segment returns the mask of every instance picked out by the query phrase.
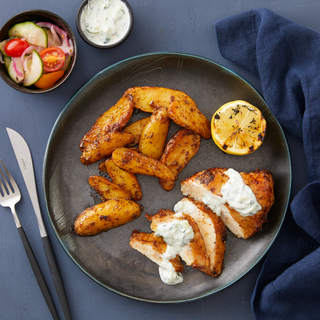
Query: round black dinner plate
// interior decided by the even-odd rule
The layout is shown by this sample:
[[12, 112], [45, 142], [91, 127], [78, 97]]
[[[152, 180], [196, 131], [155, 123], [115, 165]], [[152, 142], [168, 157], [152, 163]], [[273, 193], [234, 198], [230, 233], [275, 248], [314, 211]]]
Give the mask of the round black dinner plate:
[[[265, 254], [274, 240], [280, 228], [286, 212], [291, 188], [291, 166], [288, 146], [282, 129], [262, 98], [253, 87], [235, 73], [209, 60], [192, 55], [176, 53], [153, 53], [134, 57], [112, 65], [96, 75], [73, 96], [59, 116], [52, 130], [48, 143], [44, 162], [43, 179], [46, 204], [52, 226], [63, 248], [78, 267], [96, 282], [108, 289], [124, 296], [139, 300], [161, 303], [189, 301], [209, 295], [229, 286], [246, 274]], [[139, 203], [143, 205], [143, 211], [139, 218], [127, 224], [95, 236], [80, 237], [70, 231], [77, 215], [100, 200], [88, 183], [89, 176], [100, 174], [97, 163], [87, 166], [83, 165], [80, 161], [79, 143], [84, 134], [89, 130], [99, 116], [118, 101], [127, 88], [135, 86], [160, 86], [184, 91], [196, 102], [198, 107], [209, 120], [217, 109], [226, 102], [237, 100], [244, 100], [256, 106], [261, 110], [267, 121], [267, 132], [265, 140], [261, 147], [252, 154], [244, 156], [229, 155], [220, 150], [211, 139], [207, 140], [202, 138], [199, 151], [180, 174], [173, 190], [169, 192], [163, 190], [157, 178], [139, 175], [138, 179], [143, 192], [143, 198]], [[173, 209], [174, 205], [183, 197], [179, 181], [192, 175], [199, 171], [214, 167], [224, 167], [247, 172], [257, 169], [268, 169], [273, 173], [275, 182], [275, 203], [268, 214], [268, 222], [264, 225], [263, 230], [248, 240], [238, 239], [228, 232], [223, 272], [219, 277], [213, 278], [190, 267], [185, 267], [183, 283], [173, 286], [166, 285], [160, 279], [157, 265], [128, 245], [133, 229], [151, 233], [150, 223], [145, 217], [145, 213], [154, 214], [160, 209]], [[143, 112], [134, 112], [130, 123], [149, 115]], [[180, 128], [171, 122], [168, 139]]]

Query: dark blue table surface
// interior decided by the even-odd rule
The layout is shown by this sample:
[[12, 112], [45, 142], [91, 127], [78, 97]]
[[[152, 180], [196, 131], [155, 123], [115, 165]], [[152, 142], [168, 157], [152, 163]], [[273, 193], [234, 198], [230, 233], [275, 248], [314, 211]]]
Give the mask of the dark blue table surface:
[[[214, 26], [214, 21], [254, 8], [266, 7], [289, 19], [320, 32], [320, 2], [313, 0], [267, 0], [207, 0], [189, 1], [183, 0], [159, 1], [130, 0], [136, 21], [132, 33], [128, 40], [119, 47], [105, 51], [91, 47], [82, 40], [76, 31], [75, 17], [82, 0], [59, 0], [51, 1], [29, 0], [19, 1], [2, 1], [0, 12], [0, 26], [17, 13], [30, 9], [43, 9], [55, 12], [68, 22], [76, 34], [79, 52], [76, 67], [70, 79], [58, 89], [50, 93], [39, 95], [26, 95], [16, 91], [0, 79], [0, 157], [13, 174], [21, 190], [22, 198], [16, 207], [20, 219], [46, 279], [61, 318], [64, 319], [53, 284], [45, 256], [35, 216], [5, 128], [9, 127], [15, 129], [22, 134], [28, 143], [32, 153], [40, 203], [44, 220], [61, 272], [73, 319], [167, 319], [253, 319], [250, 303], [251, 295], [263, 261], [259, 263], [245, 276], [230, 287], [213, 295], [196, 301], [179, 304], [150, 304], [129, 299], [108, 291], [86, 276], [69, 258], [57, 240], [47, 217], [42, 189], [42, 169], [45, 150], [48, 138], [55, 121], [72, 95], [95, 74], [114, 63], [139, 54], [162, 51], [182, 52], [202, 56], [217, 62], [235, 71], [248, 81], [261, 93], [260, 80], [222, 58], [217, 47]], [[33, 274], [16, 229], [10, 210], [0, 207], [0, 319], [5, 320], [29, 319], [36, 320], [52, 319]], [[307, 183], [305, 162], [302, 145], [286, 132], [292, 158], [293, 176], [292, 197]]]

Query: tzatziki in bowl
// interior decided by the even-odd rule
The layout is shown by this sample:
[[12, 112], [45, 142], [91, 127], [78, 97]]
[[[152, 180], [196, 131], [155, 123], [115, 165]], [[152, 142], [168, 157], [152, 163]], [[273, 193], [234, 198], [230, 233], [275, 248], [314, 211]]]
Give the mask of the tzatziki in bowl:
[[77, 13], [76, 21], [77, 29], [82, 39], [92, 46], [103, 49], [110, 48], [117, 46], [124, 42], [131, 32], [133, 25], [133, 13], [129, 4], [124, 0], [85, 0], [80, 7]]

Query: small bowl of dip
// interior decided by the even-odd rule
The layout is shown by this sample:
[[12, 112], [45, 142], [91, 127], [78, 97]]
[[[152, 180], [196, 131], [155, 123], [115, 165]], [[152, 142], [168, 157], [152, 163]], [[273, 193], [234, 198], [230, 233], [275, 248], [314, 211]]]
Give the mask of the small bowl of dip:
[[76, 24], [78, 32], [83, 40], [93, 47], [104, 49], [112, 48], [118, 46], [126, 40], [130, 34], [133, 27], [133, 21], [134, 21], [132, 8], [126, 0], [85, 0], [78, 10], [76, 18]]

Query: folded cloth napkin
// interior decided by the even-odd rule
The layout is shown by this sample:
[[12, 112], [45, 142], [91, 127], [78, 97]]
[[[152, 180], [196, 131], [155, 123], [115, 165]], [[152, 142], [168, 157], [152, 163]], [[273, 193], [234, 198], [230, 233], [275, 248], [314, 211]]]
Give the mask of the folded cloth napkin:
[[278, 15], [267, 9], [259, 9], [246, 12], [215, 22], [218, 46], [223, 57], [241, 66], [260, 78], [264, 97], [267, 104], [282, 126], [303, 142], [304, 150], [307, 162], [309, 184], [295, 196], [291, 203], [278, 236], [266, 257], [252, 296], [252, 309], [256, 319], [320, 319], [320, 180], [320, 34]]

